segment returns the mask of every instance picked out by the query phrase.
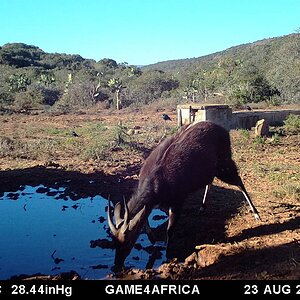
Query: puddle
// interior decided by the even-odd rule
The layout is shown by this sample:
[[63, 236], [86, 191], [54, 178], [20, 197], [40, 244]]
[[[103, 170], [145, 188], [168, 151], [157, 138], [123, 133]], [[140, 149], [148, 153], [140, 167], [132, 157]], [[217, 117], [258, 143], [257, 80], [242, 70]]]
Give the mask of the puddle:
[[[39, 273], [53, 275], [63, 272], [76, 271], [84, 279], [104, 279], [111, 271], [115, 252], [112, 247], [107, 222], [107, 201], [100, 196], [78, 199], [77, 195], [67, 195], [64, 188], [49, 188], [42, 185], [36, 187], [22, 186], [18, 192], [6, 192], [0, 199], [0, 280], [5, 280], [17, 275], [25, 274], [30, 275]], [[157, 267], [165, 261], [165, 247], [164, 243], [152, 245], [145, 234], [141, 234], [134, 248], [126, 260], [126, 266], [140, 268]], [[151, 227], [158, 227], [166, 221], [166, 214], [155, 208], [149, 218]]]

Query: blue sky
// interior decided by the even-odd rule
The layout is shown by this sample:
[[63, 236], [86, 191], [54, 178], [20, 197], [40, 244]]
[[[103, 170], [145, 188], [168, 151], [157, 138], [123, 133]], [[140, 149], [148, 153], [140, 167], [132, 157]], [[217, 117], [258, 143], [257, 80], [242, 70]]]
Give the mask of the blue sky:
[[124, 62], [137, 65], [144, 65], [166, 60], [197, 57], [223, 50], [233, 46], [266, 38], [279, 36], [294, 33], [296, 29], [300, 27], [300, 0], [295, 0], [0, 0], [0, 46], [6, 43], [19, 42], [37, 46], [47, 52], [78, 54], [84, 57], [99, 60], [103, 58], [112, 58], [119, 63]]

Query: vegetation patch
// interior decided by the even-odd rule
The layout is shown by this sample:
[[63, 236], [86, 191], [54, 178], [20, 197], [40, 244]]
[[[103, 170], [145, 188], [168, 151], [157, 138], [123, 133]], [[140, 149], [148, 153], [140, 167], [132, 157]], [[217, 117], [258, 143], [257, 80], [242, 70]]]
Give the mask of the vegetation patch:
[[0, 49], [0, 112], [4, 114], [13, 111], [25, 113], [31, 113], [36, 110], [51, 111], [56, 114], [63, 114], [89, 108], [102, 109], [112, 108], [119, 110], [130, 106], [135, 107], [141, 107], [145, 105], [153, 105], [159, 108], [174, 107], [178, 104], [189, 102], [209, 102], [230, 104], [234, 108], [243, 108], [250, 103], [252, 107], [267, 106], [276, 106], [289, 103], [298, 104], [300, 97], [299, 90], [300, 80], [298, 75], [300, 63], [298, 52], [300, 44], [300, 34], [291, 34], [286, 36], [265, 40], [230, 48], [224, 51], [198, 58], [168, 61], [147, 66], [141, 68], [125, 63], [117, 63], [114, 59], [105, 58], [98, 61], [83, 58], [79, 55], [75, 55], [46, 53], [40, 48], [22, 43], [5, 44]]
[[284, 129], [287, 134], [300, 134], [300, 116], [298, 115], [290, 114], [286, 120], [284, 122]]

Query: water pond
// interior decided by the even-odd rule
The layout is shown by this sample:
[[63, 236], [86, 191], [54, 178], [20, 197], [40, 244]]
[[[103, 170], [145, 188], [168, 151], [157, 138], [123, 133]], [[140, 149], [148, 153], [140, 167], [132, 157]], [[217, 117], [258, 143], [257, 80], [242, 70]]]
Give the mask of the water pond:
[[[107, 200], [99, 196], [73, 200], [64, 193], [64, 188], [51, 188], [41, 185], [36, 187], [28, 186], [21, 186], [18, 192], [6, 192], [0, 198], [0, 226], [1, 230], [0, 243], [0, 280], [14, 278], [13, 276], [41, 274], [53, 275], [64, 272], [76, 271], [84, 279], [103, 279], [110, 273], [114, 258], [114, 253], [107, 223]], [[165, 247], [164, 243], [152, 245], [145, 234], [141, 234], [135, 246], [126, 261], [126, 266], [139, 268], [156, 267], [165, 261]], [[160, 227], [166, 220], [166, 214], [155, 208], [149, 218], [151, 227]]]

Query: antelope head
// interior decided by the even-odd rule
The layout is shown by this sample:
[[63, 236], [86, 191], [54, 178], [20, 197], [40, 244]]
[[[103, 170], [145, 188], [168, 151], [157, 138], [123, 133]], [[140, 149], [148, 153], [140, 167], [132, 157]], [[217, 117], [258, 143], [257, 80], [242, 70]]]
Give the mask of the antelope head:
[[124, 199], [124, 215], [122, 219], [121, 214], [121, 204], [119, 201], [114, 208], [114, 212], [115, 226], [112, 220], [111, 213], [111, 207], [109, 199], [108, 208], [108, 223], [116, 246], [115, 261], [114, 260], [115, 267], [122, 267], [126, 258], [130, 253], [146, 220], [146, 209], [145, 205], [132, 219], [130, 219], [127, 205]]

